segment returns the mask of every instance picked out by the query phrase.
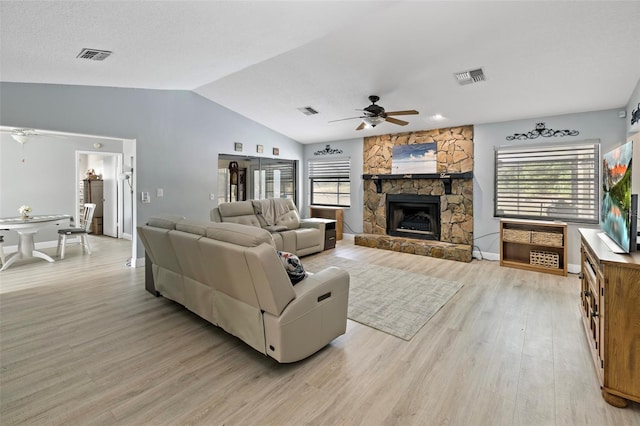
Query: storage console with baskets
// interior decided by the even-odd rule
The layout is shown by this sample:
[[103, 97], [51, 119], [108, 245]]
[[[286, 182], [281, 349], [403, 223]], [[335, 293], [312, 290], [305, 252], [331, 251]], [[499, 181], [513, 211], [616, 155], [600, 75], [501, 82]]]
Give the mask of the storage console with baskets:
[[500, 220], [500, 265], [567, 276], [567, 227], [566, 223], [560, 222], [541, 221], [507, 220]]

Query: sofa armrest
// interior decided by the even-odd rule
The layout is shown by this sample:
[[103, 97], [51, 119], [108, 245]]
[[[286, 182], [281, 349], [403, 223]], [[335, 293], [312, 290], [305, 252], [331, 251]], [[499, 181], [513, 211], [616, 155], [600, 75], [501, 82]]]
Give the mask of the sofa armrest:
[[300, 223], [300, 227], [303, 228], [311, 228], [320, 229], [322, 232], [323, 238], [324, 240], [324, 235], [326, 224], [325, 222], [310, 220], [305, 219], [301, 219]]
[[337, 337], [346, 332], [349, 290], [349, 275], [345, 270], [335, 267], [330, 267], [315, 274], [311, 274], [301, 282], [293, 287], [297, 297], [291, 301], [278, 317], [265, 312], [264, 319], [267, 354], [282, 363], [294, 362], [307, 357], [314, 353]]
[[330, 267], [313, 274], [309, 274], [304, 280], [294, 286], [296, 297], [287, 306], [280, 315], [279, 323], [283, 325], [296, 320], [323, 304], [329, 303], [336, 297], [348, 297], [349, 285], [349, 275], [346, 270], [336, 267]]

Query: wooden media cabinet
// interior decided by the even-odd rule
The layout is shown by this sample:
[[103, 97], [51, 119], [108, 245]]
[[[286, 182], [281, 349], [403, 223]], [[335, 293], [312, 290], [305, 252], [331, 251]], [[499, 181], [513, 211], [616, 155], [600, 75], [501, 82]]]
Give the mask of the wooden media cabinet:
[[600, 229], [579, 229], [581, 237], [581, 282], [580, 305], [582, 320], [605, 401], [617, 407], [625, 407], [628, 400], [640, 402], [640, 252], [629, 254], [614, 254], [599, 236]]

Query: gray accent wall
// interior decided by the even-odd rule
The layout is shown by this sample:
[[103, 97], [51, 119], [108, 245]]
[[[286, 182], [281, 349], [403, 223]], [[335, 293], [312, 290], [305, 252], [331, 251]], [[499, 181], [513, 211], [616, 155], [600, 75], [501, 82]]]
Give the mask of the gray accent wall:
[[[490, 259], [499, 258], [499, 218], [493, 218], [494, 202], [494, 146], [510, 145], [539, 144], [558, 144], [597, 139], [601, 142], [601, 152], [605, 152], [625, 142], [625, 129], [624, 120], [618, 116], [620, 109], [554, 116], [487, 124], [474, 125], [474, 150], [475, 156], [474, 179], [474, 237], [477, 255], [479, 250]], [[552, 137], [523, 141], [507, 141], [506, 136], [533, 130], [537, 122], [544, 122], [547, 128], [558, 130], [579, 130], [579, 136]], [[568, 262], [574, 272], [580, 263], [580, 239], [577, 231], [578, 227], [599, 227], [598, 225], [568, 224]]]
[[[307, 217], [309, 213], [310, 193], [310, 185], [307, 164], [309, 160], [320, 159], [320, 160], [341, 159], [350, 158], [351, 170], [351, 208], [344, 208], [344, 233], [362, 233], [363, 229], [363, 197], [364, 193], [362, 176], [363, 172], [363, 139], [359, 138], [325, 143], [304, 145], [304, 158], [303, 171], [304, 181], [303, 183], [306, 195], [303, 199], [303, 210], [301, 213]], [[338, 149], [344, 151], [339, 154], [314, 155], [316, 152], [325, 150], [327, 144], [333, 149]]]
[[[217, 192], [217, 158], [219, 153], [255, 155], [256, 144], [264, 145], [264, 153], [271, 153], [274, 147], [280, 150], [280, 158], [302, 161], [303, 149], [301, 144], [264, 126], [189, 91], [171, 91], [119, 88], [15, 83], [1, 82], [0, 87], [0, 125], [33, 128], [136, 140], [136, 186], [137, 224], [143, 223], [152, 215], [168, 213], [181, 215], [197, 220], [209, 220], [209, 212], [217, 203], [209, 195]], [[3, 152], [1, 157], [3, 172], [0, 182], [1, 216], [14, 215], [14, 199], [19, 199], [4, 171], [6, 161], [15, 161]], [[57, 180], [58, 175], [33, 173], [25, 177], [24, 186], [41, 185], [42, 179]], [[152, 203], [144, 204], [139, 201], [142, 190], [150, 193]], [[243, 153], [234, 152], [234, 142], [243, 142]], [[42, 210], [57, 210], [58, 206], [42, 203]], [[299, 196], [304, 200], [304, 187], [299, 177]], [[142, 245], [138, 244], [137, 257], [142, 258], [144, 253]], [[165, 190], [162, 198], [155, 197], [157, 188]], [[30, 204], [40, 203], [31, 199]]]

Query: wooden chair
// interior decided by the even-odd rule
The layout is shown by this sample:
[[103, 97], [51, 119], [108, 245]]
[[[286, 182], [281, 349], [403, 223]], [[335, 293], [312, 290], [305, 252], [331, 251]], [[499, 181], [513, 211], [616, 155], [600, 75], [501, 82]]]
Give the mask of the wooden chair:
[[97, 204], [89, 203], [85, 203], [84, 208], [80, 222], [79, 227], [63, 229], [58, 230], [59, 238], [58, 236], [57, 255], [62, 259], [64, 259], [65, 248], [67, 240], [67, 237], [71, 235], [80, 237], [80, 242], [84, 250], [91, 254], [88, 236], [90, 229], [94, 212]]

